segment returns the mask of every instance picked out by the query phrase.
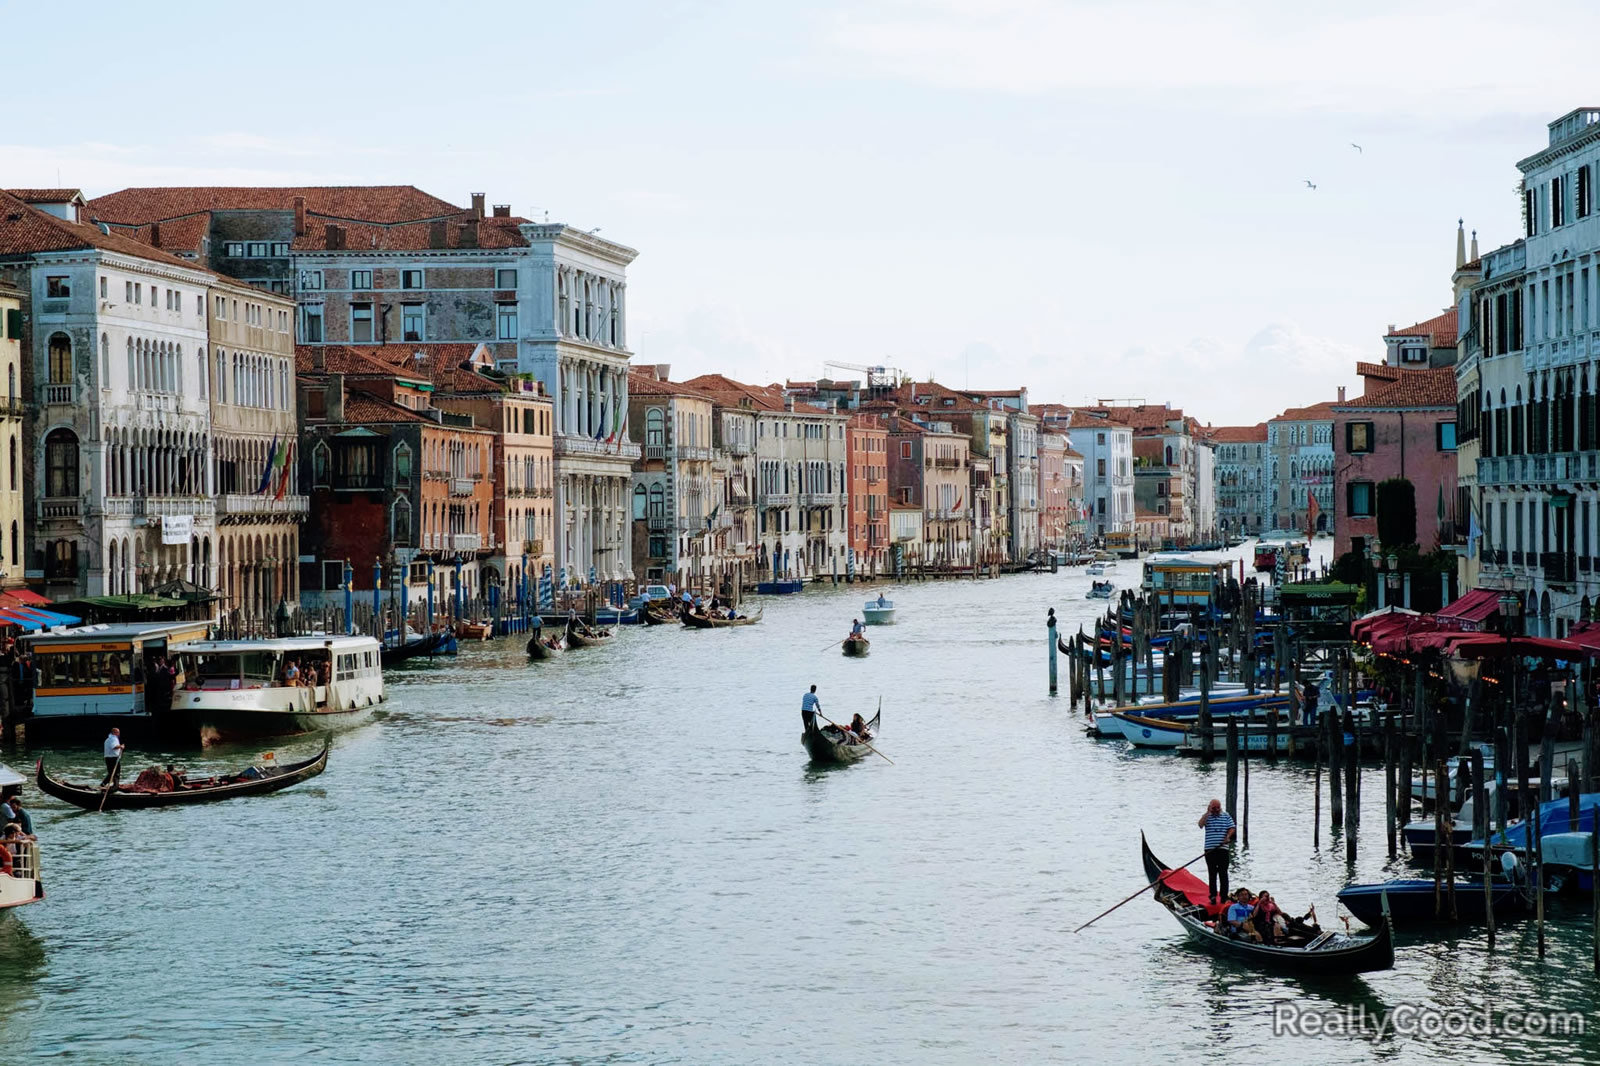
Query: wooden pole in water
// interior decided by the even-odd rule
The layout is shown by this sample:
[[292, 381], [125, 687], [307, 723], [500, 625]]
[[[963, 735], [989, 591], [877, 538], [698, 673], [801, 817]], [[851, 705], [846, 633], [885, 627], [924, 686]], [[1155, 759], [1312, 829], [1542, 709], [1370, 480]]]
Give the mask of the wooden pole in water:
[[1328, 764], [1331, 831], [1341, 830], [1344, 819], [1344, 804], [1341, 774], [1342, 738], [1335, 711], [1329, 710], [1323, 714], [1324, 737], [1327, 748], [1326, 758]]
[[1056, 696], [1058, 692], [1058, 656], [1056, 618], [1054, 609], [1050, 608], [1047, 616], [1048, 670], [1048, 679], [1049, 695]]
[[[1231, 716], [1226, 723], [1225, 739], [1226, 747], [1226, 793], [1228, 813], [1237, 820], [1240, 813], [1238, 805], [1239, 740], [1238, 721]], [[1207, 747], [1211, 746], [1208, 739]]]
[[1338, 739], [1347, 776], [1346, 786], [1345, 825], [1346, 859], [1351, 865], [1356, 861], [1360, 803], [1360, 748], [1358, 742], [1347, 750], [1343, 749], [1346, 735], [1356, 736], [1352, 713], [1347, 706], [1344, 712], [1344, 718]]
[[1542, 822], [1540, 811], [1536, 808], [1528, 819], [1533, 860], [1536, 864], [1533, 868], [1536, 908], [1537, 952], [1540, 959], [1544, 958], [1546, 949], [1542, 848]]
[[1397, 773], [1397, 821], [1401, 829], [1402, 844], [1404, 840], [1403, 829], [1410, 822], [1412, 810], [1412, 776], [1413, 768], [1411, 739], [1402, 727], [1397, 738], [1399, 753], [1399, 765]]
[[1540, 774], [1539, 797], [1541, 803], [1548, 802], [1553, 798], [1553, 779], [1555, 734], [1556, 730], [1555, 698], [1552, 694], [1543, 724], [1539, 766]]
[[1495, 929], [1493, 909], [1492, 859], [1493, 850], [1489, 845], [1489, 832], [1490, 820], [1487, 802], [1487, 785], [1485, 781], [1485, 760], [1481, 750], [1474, 749], [1471, 754], [1472, 773], [1474, 785], [1473, 805], [1474, 813], [1472, 830], [1474, 838], [1484, 841], [1483, 855], [1484, 859], [1483, 874], [1485, 917], [1489, 950], [1494, 948]]
[[[1209, 677], [1202, 659], [1199, 692], [1198, 726], [1202, 734], [1204, 758], [1209, 759], [1214, 756], [1214, 736], [1213, 721], [1209, 705]], [[1237, 755], [1236, 750], [1229, 750], [1229, 771], [1230, 787], [1232, 787], [1233, 776], [1237, 769], [1236, 762]], [[1229, 734], [1233, 739], [1229, 743], [1236, 743], [1236, 730]], [[1229, 723], [1230, 728], [1234, 726], [1234, 721], [1230, 716]], [[1234, 809], [1230, 804], [1229, 811], [1231, 815]]]
[[1437, 765], [1438, 772], [1435, 779], [1434, 802], [1434, 841], [1433, 870], [1435, 917], [1439, 917], [1443, 914], [1442, 899], [1442, 866], [1444, 846], [1447, 840], [1444, 814], [1446, 807], [1446, 796], [1444, 790], [1444, 766], [1441, 760]]
[[1249, 846], [1250, 752], [1248, 740], [1248, 722], [1241, 744], [1241, 756], [1243, 767], [1243, 797], [1242, 801], [1243, 813], [1241, 824], [1242, 846], [1247, 851]]
[[1265, 745], [1268, 761], [1276, 763], [1278, 755], [1278, 733], [1280, 725], [1279, 713], [1277, 707], [1270, 707], [1266, 713], [1266, 734]]
[[1396, 817], [1396, 732], [1393, 714], [1385, 714], [1383, 725], [1383, 751], [1385, 799], [1386, 837], [1388, 856], [1392, 861], [1398, 856]]
[[1314, 807], [1313, 830], [1313, 843], [1314, 849], [1320, 849], [1320, 832], [1322, 785], [1322, 759], [1319, 753], [1314, 759]]

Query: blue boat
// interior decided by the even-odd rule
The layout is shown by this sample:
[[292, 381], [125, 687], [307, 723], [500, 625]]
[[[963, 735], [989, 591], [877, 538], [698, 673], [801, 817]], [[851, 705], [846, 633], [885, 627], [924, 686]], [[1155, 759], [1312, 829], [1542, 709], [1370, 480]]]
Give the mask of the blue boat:
[[595, 616], [595, 624], [608, 626], [621, 624], [626, 625], [641, 624], [638, 609], [618, 607], [614, 605], [605, 605], [596, 609]]
[[[1585, 793], [1578, 797], [1579, 813], [1578, 824], [1573, 826], [1570, 815], [1570, 797], [1546, 802], [1539, 806], [1539, 836], [1544, 837], [1567, 833], [1594, 833], [1596, 826], [1596, 812], [1600, 807], [1600, 793]], [[1527, 820], [1507, 826], [1504, 830], [1495, 830], [1490, 836], [1489, 845], [1495, 852], [1514, 851], [1522, 852], [1528, 850], [1528, 832], [1529, 824]], [[1467, 841], [1463, 849], [1475, 857], [1474, 864], [1481, 865], [1481, 855], [1486, 843], [1482, 837]]]
[[[1376, 925], [1382, 915], [1383, 897], [1387, 895], [1391, 917], [1397, 925], [1451, 920], [1448, 896], [1444, 896], [1436, 914], [1434, 880], [1428, 879], [1395, 879], [1379, 883], [1350, 885], [1339, 892], [1337, 898], [1352, 915], [1369, 925]], [[1454, 884], [1456, 920], [1463, 922], [1481, 922], [1485, 920], [1485, 893], [1482, 881], [1457, 880]], [[1525, 884], [1503, 880], [1491, 881], [1491, 900], [1494, 915], [1497, 921], [1522, 912], [1527, 908], [1528, 892]], [[1441, 886], [1442, 891], [1448, 891], [1449, 881]]]
[[757, 584], [756, 593], [764, 595], [782, 595], [798, 593], [804, 590], [804, 582], [799, 579], [789, 579], [785, 580], [765, 581]]

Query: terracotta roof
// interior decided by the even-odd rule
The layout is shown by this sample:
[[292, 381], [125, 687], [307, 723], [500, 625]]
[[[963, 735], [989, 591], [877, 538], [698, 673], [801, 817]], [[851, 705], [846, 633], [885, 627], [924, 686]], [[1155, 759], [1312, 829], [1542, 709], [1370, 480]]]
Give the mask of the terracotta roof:
[[1403, 370], [1397, 380], [1371, 389], [1363, 396], [1336, 406], [1337, 410], [1381, 408], [1394, 408], [1455, 407], [1458, 399], [1455, 371], [1452, 366], [1433, 369]]
[[1086, 414], [1105, 417], [1122, 423], [1135, 430], [1156, 429], [1169, 430], [1169, 423], [1176, 421], [1182, 423], [1184, 419], [1183, 411], [1160, 405], [1145, 404], [1133, 406], [1087, 406], [1077, 409]]
[[76, 199], [80, 199], [83, 195], [81, 189], [58, 189], [44, 188], [42, 189], [8, 189], [4, 191], [15, 197], [30, 203], [69, 203]]
[[627, 381], [630, 396], [682, 396], [715, 402], [715, 397], [709, 392], [680, 383], [662, 380], [643, 370], [635, 368], [630, 368]]
[[[438, 221], [442, 229], [442, 249], [475, 248], [491, 249], [527, 246], [518, 226], [526, 219], [486, 217], [479, 222], [473, 212], [453, 209], [452, 213], [439, 220], [393, 224], [335, 221], [318, 213], [308, 211], [307, 232], [293, 239], [292, 246], [295, 251], [344, 251], [399, 250], [419, 251], [435, 248], [435, 225]], [[335, 224], [343, 231], [341, 248], [329, 249], [327, 228]], [[463, 242], [462, 225], [475, 223], [476, 236]]]
[[344, 403], [344, 421], [348, 423], [431, 423], [432, 420], [398, 404], [362, 391], [353, 389], [347, 390]]
[[69, 222], [40, 210], [7, 193], [0, 192], [0, 256], [14, 256], [40, 252], [63, 251], [93, 248], [133, 256], [168, 265], [193, 270], [201, 268], [195, 263], [181, 259], [127, 236], [114, 232], [109, 235], [93, 224]]
[[[392, 379], [398, 377], [431, 382], [431, 375], [423, 372], [406, 373], [391, 359], [382, 357], [379, 353], [395, 346], [318, 346], [296, 345], [296, 369], [298, 374], [340, 374]], [[320, 357], [323, 366], [319, 369], [316, 364]]]
[[243, 187], [131, 187], [88, 202], [92, 216], [111, 222], [144, 223], [208, 211], [272, 210], [293, 211], [296, 197], [304, 197], [307, 211], [330, 219], [392, 224], [459, 215], [464, 209], [408, 185], [379, 185], [375, 186]]
[[788, 409], [781, 390], [739, 382], [720, 374], [705, 374], [682, 383], [710, 394], [714, 401], [725, 406], [740, 407], [746, 400], [754, 409], [781, 412]]
[[1080, 460], [1084, 458], [1083, 454], [1077, 451], [1069, 444], [1064, 449], [1063, 455], [1067, 458], [1075, 458]]
[[1382, 363], [1374, 363], [1361, 361], [1356, 364], [1356, 371], [1359, 376], [1390, 381], [1396, 380], [1402, 372], [1402, 368]]
[[1267, 438], [1267, 423], [1259, 423], [1253, 426], [1228, 426], [1212, 428], [1209, 433], [1211, 440], [1217, 443], [1256, 443], [1265, 442]]
[[114, 231], [167, 251], [200, 252], [210, 229], [210, 214], [203, 214], [153, 223], [131, 226], [115, 226]]
[[904, 408], [910, 410], [929, 410], [966, 412], [991, 410], [988, 405], [975, 401], [966, 395], [935, 382], [909, 382], [890, 390], [889, 394]]
[[1308, 407], [1290, 408], [1268, 421], [1273, 422], [1282, 422], [1328, 420], [1332, 418], [1333, 408], [1338, 404], [1333, 401], [1325, 401]]
[[1386, 336], [1393, 337], [1428, 336], [1432, 347], [1453, 347], [1457, 344], [1458, 328], [1458, 311], [1453, 308], [1435, 317], [1402, 329], [1392, 330]]
[[847, 425], [852, 429], [857, 429], [875, 431], [885, 431], [886, 427], [883, 416], [872, 412], [859, 411], [852, 415]]

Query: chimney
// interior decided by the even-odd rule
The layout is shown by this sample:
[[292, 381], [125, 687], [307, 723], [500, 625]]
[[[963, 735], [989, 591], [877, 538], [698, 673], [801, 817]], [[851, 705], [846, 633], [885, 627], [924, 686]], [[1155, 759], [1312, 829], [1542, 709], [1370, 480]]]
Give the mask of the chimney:
[[1342, 385], [1337, 388], [1337, 402], [1341, 404], [1345, 403], [1346, 397], [1346, 387]]
[[325, 372], [325, 353], [323, 347], [319, 345], [312, 348], [312, 369], [317, 372]]
[[478, 234], [478, 226], [482, 216], [480, 211], [479, 219], [459, 224], [458, 247], [463, 248], [475, 248], [479, 247]]
[[471, 198], [472, 210], [476, 218], [483, 219], [485, 212], [485, 201], [486, 197], [484, 193], [471, 193]]
[[297, 195], [293, 198], [294, 226], [293, 231], [295, 236], [303, 236], [306, 232], [306, 201], [304, 196]]
[[494, 205], [492, 211], [493, 217], [500, 218], [507, 218], [511, 217], [511, 212], [510, 205]]
[[327, 421], [331, 423], [340, 423], [344, 421], [345, 388], [344, 387], [344, 374], [333, 374], [328, 377], [326, 400], [326, 413]]
[[345, 246], [345, 232], [343, 227], [329, 222], [325, 227], [325, 249], [330, 250], [342, 250]]
[[447, 247], [447, 223], [442, 220], [437, 220], [430, 223], [429, 228], [429, 247], [435, 249], [442, 249]]
[[150, 242], [153, 247], [161, 248], [160, 226], [158, 221], [151, 224], [150, 237]]
[[1464, 226], [1464, 219], [1458, 219], [1457, 247], [1456, 252], [1456, 269], [1460, 269], [1467, 262]]
[[653, 370], [656, 380], [661, 381], [666, 381], [670, 380], [670, 364], [664, 363], [654, 364]]

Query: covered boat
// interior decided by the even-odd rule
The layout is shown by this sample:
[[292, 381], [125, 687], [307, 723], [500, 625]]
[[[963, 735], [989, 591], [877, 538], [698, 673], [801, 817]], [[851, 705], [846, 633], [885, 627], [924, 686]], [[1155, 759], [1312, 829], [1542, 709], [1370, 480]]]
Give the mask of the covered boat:
[[863, 607], [863, 622], [868, 625], [886, 625], [894, 623], [896, 610], [894, 602], [885, 598], [880, 595], [877, 599], [866, 601]]
[[[1351, 885], [1340, 891], [1337, 898], [1351, 914], [1369, 926], [1376, 926], [1382, 918], [1384, 898], [1386, 895], [1391, 917], [1397, 925], [1451, 920], [1448, 894], [1451, 884], [1448, 880], [1440, 884], [1436, 903], [1435, 881], [1431, 878], [1420, 879], [1393, 879], [1380, 883]], [[1483, 881], [1457, 880], [1454, 884], [1456, 920], [1464, 922], [1483, 922], [1486, 912]], [[1496, 920], [1525, 911], [1529, 898], [1527, 886], [1513, 881], [1497, 880], [1491, 882], [1490, 896]]]
[[[37, 841], [15, 840], [0, 845], [4, 849], [0, 856], [0, 913], [11, 908], [40, 901], [44, 898]], [[26, 778], [0, 763], [0, 789], [9, 789], [26, 783]]]
[[752, 625], [761, 621], [761, 611], [752, 616], [746, 615], [728, 617], [694, 611], [688, 611], [683, 614], [682, 619], [683, 625], [690, 628], [708, 629]]
[[[845, 764], [855, 762], [871, 754], [872, 750], [866, 743], [852, 743], [839, 727], [813, 718], [806, 720], [810, 723], [803, 732], [802, 741], [813, 762], [820, 764]], [[869, 741], [878, 734], [881, 717], [881, 707], [871, 720], [866, 723]]]
[[454, 625], [454, 631], [459, 640], [472, 641], [488, 641], [493, 635], [493, 624], [489, 622], [480, 622], [465, 620], [458, 620]]
[[1109, 580], [1102, 581], [1094, 580], [1085, 598], [1110, 600], [1113, 596], [1115, 589], [1114, 583]]
[[97, 784], [76, 785], [49, 776], [40, 757], [36, 766], [36, 783], [41, 792], [86, 810], [124, 810], [172, 806], [263, 794], [286, 788], [320, 774], [325, 769], [331, 744], [325, 740], [322, 750], [312, 758], [282, 766], [269, 765], [267, 761], [234, 774], [184, 781], [171, 787], [156, 789], [140, 787], [138, 783], [114, 786], [109, 792]]
[[845, 639], [842, 643], [843, 654], [847, 657], [864, 657], [869, 653], [870, 643], [864, 636], [853, 636]]
[[366, 635], [336, 635], [229, 641], [192, 641], [178, 649], [180, 687], [173, 695], [168, 716], [184, 729], [196, 731], [205, 743], [220, 739], [291, 735], [359, 724], [385, 697], [379, 642]]
[[1167, 868], [1152, 852], [1141, 833], [1142, 860], [1148, 881], [1155, 886], [1155, 899], [1169, 911], [1192, 941], [1215, 953], [1260, 968], [1312, 976], [1334, 976], [1390, 969], [1394, 960], [1391, 922], [1379, 922], [1371, 935], [1350, 935], [1326, 930], [1309, 940], [1270, 945], [1234, 938], [1216, 930], [1212, 922], [1222, 906], [1210, 904], [1207, 884], [1188, 870]]

